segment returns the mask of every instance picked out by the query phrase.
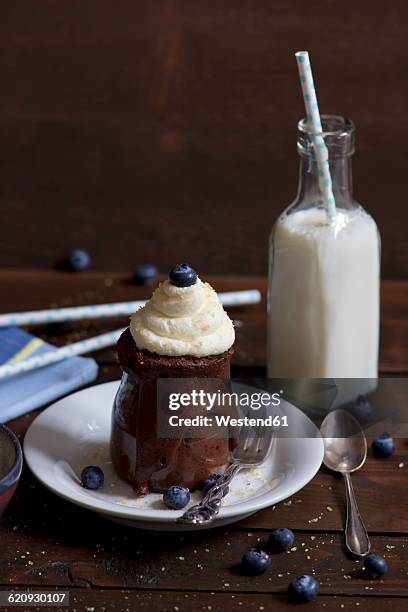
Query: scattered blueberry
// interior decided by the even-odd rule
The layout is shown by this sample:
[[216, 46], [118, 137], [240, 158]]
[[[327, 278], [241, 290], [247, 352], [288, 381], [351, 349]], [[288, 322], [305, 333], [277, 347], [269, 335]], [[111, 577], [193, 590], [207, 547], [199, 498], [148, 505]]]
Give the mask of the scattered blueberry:
[[377, 554], [369, 554], [364, 560], [364, 570], [365, 574], [368, 578], [373, 579], [383, 576], [387, 573], [388, 569], [388, 565], [386, 560], [381, 556]]
[[83, 271], [89, 269], [91, 265], [91, 258], [88, 252], [84, 250], [80, 249], [75, 249], [69, 253], [67, 260], [67, 264], [69, 269], [73, 271]]
[[171, 509], [178, 510], [182, 509], [189, 503], [190, 499], [190, 493], [189, 489], [184, 487], [178, 486], [170, 486], [166, 491], [163, 496], [163, 500], [166, 506]]
[[385, 458], [390, 456], [394, 454], [395, 450], [395, 444], [394, 440], [388, 433], [383, 433], [373, 441], [372, 446], [373, 453], [376, 457], [381, 458]]
[[81, 475], [81, 481], [84, 488], [94, 490], [99, 488], [103, 485], [104, 481], [104, 474], [101, 468], [96, 466], [87, 466], [82, 470]]
[[242, 564], [245, 571], [253, 575], [260, 574], [264, 573], [271, 565], [270, 557], [266, 552], [252, 548], [246, 552], [242, 558]]
[[352, 411], [355, 417], [361, 422], [366, 422], [372, 420], [373, 416], [373, 409], [369, 401], [363, 395], [359, 395], [355, 401], [353, 406]]
[[197, 281], [197, 274], [195, 270], [190, 267], [187, 263], [181, 263], [183, 264], [178, 264], [170, 271], [169, 275], [169, 279], [172, 284], [178, 287], [186, 287], [194, 285]]
[[[212, 487], [216, 484], [218, 479], [220, 478], [220, 474], [211, 474], [207, 480], [205, 480], [202, 487], [202, 491], [203, 495], [206, 495], [211, 487]], [[228, 494], [229, 490], [228, 484], [223, 487], [223, 495], [225, 496]]]
[[290, 549], [294, 545], [295, 537], [294, 533], [290, 529], [286, 528], [278, 528], [271, 531], [268, 541], [269, 547], [272, 552], [284, 552]]
[[296, 578], [290, 583], [288, 591], [289, 597], [293, 602], [298, 603], [305, 603], [310, 601], [314, 599], [319, 593], [320, 589], [320, 585], [318, 581], [312, 576], [308, 575], [303, 575]]
[[156, 280], [158, 273], [157, 267], [153, 264], [142, 264], [135, 267], [133, 274], [133, 281], [135, 284], [140, 286], [152, 284]]

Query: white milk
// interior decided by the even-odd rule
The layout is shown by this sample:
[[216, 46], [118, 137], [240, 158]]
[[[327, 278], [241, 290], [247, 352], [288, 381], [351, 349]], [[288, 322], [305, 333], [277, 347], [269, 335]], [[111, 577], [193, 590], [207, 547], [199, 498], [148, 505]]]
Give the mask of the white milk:
[[379, 236], [374, 219], [361, 209], [338, 209], [335, 226], [328, 225], [326, 211], [317, 208], [282, 215], [275, 224], [273, 258], [269, 284], [268, 323], [268, 376], [287, 378], [376, 378], [378, 374], [379, 315]]

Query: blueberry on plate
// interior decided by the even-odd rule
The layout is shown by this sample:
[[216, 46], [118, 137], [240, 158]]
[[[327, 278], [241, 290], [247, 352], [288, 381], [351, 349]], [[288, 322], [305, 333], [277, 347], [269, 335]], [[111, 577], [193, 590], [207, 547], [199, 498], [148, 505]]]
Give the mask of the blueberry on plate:
[[250, 574], [255, 575], [261, 574], [271, 567], [271, 563], [270, 558], [268, 554], [263, 551], [252, 548], [246, 552], [242, 558], [242, 565], [245, 571]]
[[302, 575], [294, 579], [290, 584], [288, 590], [289, 599], [295, 603], [305, 603], [311, 601], [319, 594], [320, 586], [319, 582], [312, 576], [308, 575]]
[[170, 271], [169, 275], [169, 279], [172, 284], [178, 287], [188, 287], [194, 285], [197, 281], [197, 272], [186, 263], [181, 263], [183, 264], [178, 264]]
[[371, 579], [379, 578], [383, 576], [387, 573], [388, 569], [388, 565], [386, 560], [381, 556], [377, 554], [372, 553], [367, 556], [364, 560], [364, 572], [367, 577]]
[[[202, 487], [202, 491], [203, 495], [206, 495], [210, 489], [211, 488], [215, 485], [220, 477], [220, 474], [211, 474], [204, 482]], [[228, 484], [223, 487], [223, 495], [224, 497], [228, 494], [229, 490]]]
[[269, 536], [268, 543], [269, 547], [272, 552], [283, 552], [287, 551], [294, 545], [295, 537], [294, 533], [290, 529], [286, 528], [278, 528], [273, 530], [272, 530]]
[[134, 284], [140, 286], [152, 284], [156, 280], [158, 273], [158, 268], [153, 264], [141, 264], [136, 266], [133, 272], [133, 280]]
[[178, 486], [170, 486], [163, 495], [163, 500], [165, 504], [169, 509], [178, 510], [182, 509], [189, 503], [190, 499], [190, 493], [189, 489], [184, 487]]
[[395, 450], [395, 442], [393, 438], [387, 433], [383, 433], [375, 439], [372, 444], [372, 448], [374, 456], [378, 458], [385, 458], [390, 456], [394, 454]]
[[82, 249], [75, 249], [69, 253], [67, 260], [67, 264], [69, 269], [73, 271], [83, 271], [89, 269], [91, 265], [91, 258], [88, 252]]
[[94, 490], [99, 488], [103, 486], [104, 480], [104, 474], [101, 468], [96, 466], [87, 466], [82, 470], [81, 475], [81, 481], [83, 486], [87, 489]]

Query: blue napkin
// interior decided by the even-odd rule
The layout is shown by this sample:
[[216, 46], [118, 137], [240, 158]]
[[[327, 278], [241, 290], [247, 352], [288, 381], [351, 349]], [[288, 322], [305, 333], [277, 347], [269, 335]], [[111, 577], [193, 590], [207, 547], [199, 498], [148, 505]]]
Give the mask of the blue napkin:
[[[24, 372], [14, 376], [0, 380], [0, 422], [6, 422], [56, 399], [95, 379], [99, 370], [94, 358], [72, 357], [63, 361], [29, 372]], [[0, 329], [0, 365], [8, 363], [16, 363], [24, 359], [50, 351], [55, 351], [55, 347], [28, 333], [18, 328], [11, 327]]]

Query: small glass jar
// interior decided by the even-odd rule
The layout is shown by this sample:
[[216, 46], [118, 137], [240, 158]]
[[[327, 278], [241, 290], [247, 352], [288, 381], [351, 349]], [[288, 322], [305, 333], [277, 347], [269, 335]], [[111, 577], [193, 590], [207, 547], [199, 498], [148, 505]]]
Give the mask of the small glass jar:
[[[114, 401], [112, 416], [111, 445], [111, 456], [116, 472], [124, 479], [131, 482], [137, 494], [143, 495], [152, 491], [163, 491], [172, 485], [184, 486], [192, 490], [199, 488], [211, 474], [220, 473], [228, 466], [235, 443], [227, 427], [202, 430], [195, 428], [183, 431], [179, 429], [175, 437], [161, 437], [158, 419], [167, 417], [158, 408], [158, 393], [157, 384], [159, 379], [184, 379], [175, 381], [175, 390], [189, 391], [193, 388], [210, 388], [213, 392], [217, 386], [230, 389], [230, 367], [232, 348], [219, 355], [201, 358], [159, 356], [137, 348], [128, 328], [121, 337], [118, 343], [119, 362], [123, 371], [121, 383]], [[216, 384], [214, 380], [220, 379]]]
[[329, 154], [329, 163], [336, 206], [335, 220], [330, 221], [319, 191], [319, 170], [314, 152], [313, 137], [306, 119], [299, 121], [297, 146], [300, 157], [300, 166], [298, 192], [294, 201], [278, 218], [272, 230], [269, 247], [268, 314], [268, 352], [267, 356], [268, 376], [276, 378], [376, 378], [378, 373], [380, 274], [380, 238], [374, 219], [353, 199], [351, 161], [354, 152], [355, 130], [353, 122], [340, 116], [322, 116], [323, 135]]

